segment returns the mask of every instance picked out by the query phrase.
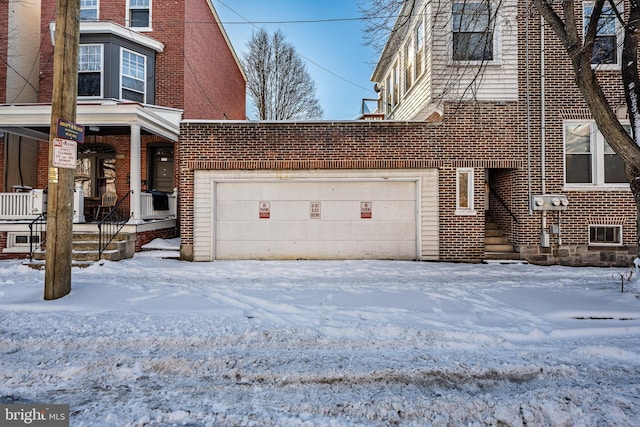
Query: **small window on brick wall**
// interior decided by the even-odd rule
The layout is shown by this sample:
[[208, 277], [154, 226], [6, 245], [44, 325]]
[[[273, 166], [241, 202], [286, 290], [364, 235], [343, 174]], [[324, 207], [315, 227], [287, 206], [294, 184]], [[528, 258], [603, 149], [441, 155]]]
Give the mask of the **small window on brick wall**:
[[618, 225], [589, 225], [589, 245], [622, 245], [622, 226]]
[[474, 206], [474, 172], [473, 168], [458, 168], [456, 172], [456, 215], [475, 215], [476, 213]]

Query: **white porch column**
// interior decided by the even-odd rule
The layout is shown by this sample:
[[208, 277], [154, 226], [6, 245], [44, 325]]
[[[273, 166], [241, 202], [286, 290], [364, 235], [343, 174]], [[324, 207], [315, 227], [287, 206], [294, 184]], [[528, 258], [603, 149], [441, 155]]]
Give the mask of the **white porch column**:
[[131, 124], [130, 161], [130, 189], [133, 191], [130, 197], [130, 206], [132, 214], [131, 222], [138, 223], [142, 221], [141, 204], [141, 130], [140, 125], [136, 124]]

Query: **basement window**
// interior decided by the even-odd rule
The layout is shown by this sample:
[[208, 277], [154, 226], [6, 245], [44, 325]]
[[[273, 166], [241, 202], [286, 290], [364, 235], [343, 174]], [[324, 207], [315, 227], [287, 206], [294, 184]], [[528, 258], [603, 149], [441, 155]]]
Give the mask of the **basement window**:
[[622, 245], [622, 225], [589, 225], [589, 245], [615, 245], [617, 246]]
[[[7, 232], [7, 247], [1, 252], [6, 253], [28, 253], [30, 250], [30, 234], [21, 232]], [[37, 245], [39, 244], [39, 236], [34, 236], [34, 244]]]

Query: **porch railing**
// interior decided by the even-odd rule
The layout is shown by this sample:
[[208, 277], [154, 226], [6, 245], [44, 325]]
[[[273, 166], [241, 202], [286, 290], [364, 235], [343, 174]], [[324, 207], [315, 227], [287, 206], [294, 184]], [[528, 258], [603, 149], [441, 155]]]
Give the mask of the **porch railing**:
[[115, 205], [97, 224], [99, 238], [98, 245], [98, 261], [102, 260], [102, 254], [132, 216], [131, 212], [125, 212], [122, 206], [127, 206], [124, 204], [130, 197], [132, 190], [125, 194]]
[[143, 220], [154, 219], [175, 218], [177, 214], [177, 190], [174, 190], [174, 192], [167, 195], [168, 197], [168, 210], [155, 210], [153, 204], [153, 193], [141, 193], [141, 217]]
[[0, 219], [5, 220], [32, 219], [36, 219], [42, 213], [46, 211], [46, 203], [44, 190], [31, 190], [30, 192], [10, 193], [0, 193]]

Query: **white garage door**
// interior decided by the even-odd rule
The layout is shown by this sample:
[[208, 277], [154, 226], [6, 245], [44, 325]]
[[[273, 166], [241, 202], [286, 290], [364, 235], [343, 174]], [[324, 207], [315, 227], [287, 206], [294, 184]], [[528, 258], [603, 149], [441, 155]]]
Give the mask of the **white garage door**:
[[418, 213], [416, 180], [354, 180], [345, 180], [221, 181], [213, 182], [214, 213], [211, 218], [214, 243], [213, 254], [216, 259], [418, 259], [417, 232], [416, 220]]

